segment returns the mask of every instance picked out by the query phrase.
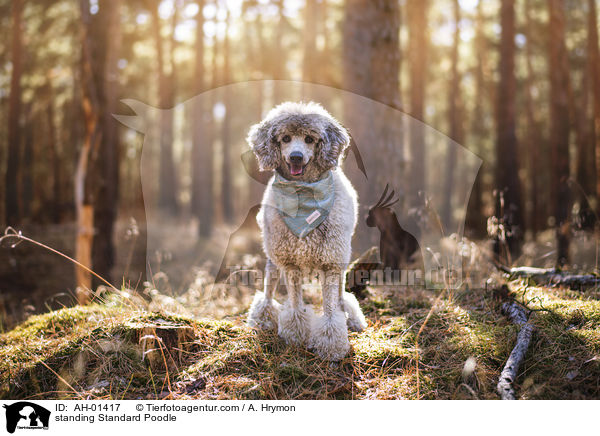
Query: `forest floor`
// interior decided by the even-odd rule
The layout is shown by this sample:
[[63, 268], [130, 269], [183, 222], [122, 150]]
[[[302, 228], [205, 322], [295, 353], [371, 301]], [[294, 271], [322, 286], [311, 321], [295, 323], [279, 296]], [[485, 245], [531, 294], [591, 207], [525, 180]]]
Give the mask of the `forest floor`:
[[533, 310], [530, 319], [536, 330], [515, 384], [518, 399], [600, 399], [600, 293], [597, 289], [581, 292], [525, 285], [522, 281], [508, 282], [511, 293], [507, 296], [492, 290], [433, 291], [420, 289], [389, 290], [383, 287], [371, 287], [366, 298], [360, 302], [370, 324], [364, 332], [350, 334], [351, 353], [339, 363], [324, 362], [306, 349], [286, 345], [274, 333], [258, 333], [245, 326], [243, 312], [218, 320], [203, 320], [193, 316], [175, 314], [183, 300], [150, 292], [148, 299], [126, 292], [103, 295], [97, 304], [67, 308], [31, 317], [13, 329], [0, 335], [0, 398], [26, 399], [73, 398], [106, 399], [497, 399], [496, 386], [501, 371], [514, 345], [519, 328], [500, 312], [502, 299], [512, 298]]

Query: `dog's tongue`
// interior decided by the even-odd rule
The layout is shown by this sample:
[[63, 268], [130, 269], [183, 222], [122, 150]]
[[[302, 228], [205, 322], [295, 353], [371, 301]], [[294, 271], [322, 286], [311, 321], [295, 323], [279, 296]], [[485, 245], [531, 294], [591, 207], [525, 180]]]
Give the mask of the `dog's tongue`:
[[291, 164], [290, 167], [290, 171], [292, 175], [298, 175], [302, 173], [302, 165], [296, 164]]

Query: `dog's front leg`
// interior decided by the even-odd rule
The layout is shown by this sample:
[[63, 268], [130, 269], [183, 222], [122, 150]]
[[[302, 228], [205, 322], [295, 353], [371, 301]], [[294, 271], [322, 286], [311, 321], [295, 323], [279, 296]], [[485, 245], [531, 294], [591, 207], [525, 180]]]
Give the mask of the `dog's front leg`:
[[277, 330], [278, 319], [281, 306], [277, 301], [273, 299], [274, 293], [279, 280], [279, 272], [275, 264], [268, 258], [265, 269], [264, 286], [264, 292], [256, 292], [254, 299], [249, 311], [248, 318], [248, 324], [252, 327], [264, 330]]
[[312, 329], [309, 347], [315, 351], [321, 358], [334, 361], [340, 360], [346, 355], [349, 350], [348, 332], [347, 323], [342, 300], [342, 271], [337, 269], [332, 269], [324, 272], [321, 276], [321, 282], [323, 297], [323, 316], [316, 320]]
[[288, 343], [300, 345], [306, 343], [310, 335], [310, 329], [313, 316], [312, 308], [304, 303], [302, 299], [302, 279], [303, 275], [301, 271], [297, 269], [290, 268], [285, 270], [285, 276], [288, 298], [280, 313], [279, 318], [278, 334]]

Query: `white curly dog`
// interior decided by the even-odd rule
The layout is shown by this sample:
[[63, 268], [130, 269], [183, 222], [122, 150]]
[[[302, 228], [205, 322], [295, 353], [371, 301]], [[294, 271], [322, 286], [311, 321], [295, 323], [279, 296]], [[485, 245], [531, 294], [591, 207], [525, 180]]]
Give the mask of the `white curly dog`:
[[[248, 324], [259, 329], [277, 329], [279, 336], [289, 343], [306, 345], [322, 358], [334, 361], [340, 360], [349, 352], [348, 329], [361, 332], [366, 326], [366, 321], [354, 295], [344, 292], [344, 273], [351, 257], [351, 241], [357, 218], [357, 195], [350, 182], [339, 167], [340, 157], [350, 141], [349, 135], [343, 126], [319, 104], [287, 102], [274, 107], [261, 122], [251, 127], [247, 140], [257, 158], [261, 169], [275, 171], [266, 188], [257, 220], [262, 232], [264, 250], [267, 258], [263, 292], [257, 292], [249, 311]], [[311, 307], [303, 302], [301, 284], [315, 275], [319, 275], [323, 298], [323, 316], [315, 317]], [[273, 297], [280, 269], [284, 274], [288, 297], [283, 307]]]

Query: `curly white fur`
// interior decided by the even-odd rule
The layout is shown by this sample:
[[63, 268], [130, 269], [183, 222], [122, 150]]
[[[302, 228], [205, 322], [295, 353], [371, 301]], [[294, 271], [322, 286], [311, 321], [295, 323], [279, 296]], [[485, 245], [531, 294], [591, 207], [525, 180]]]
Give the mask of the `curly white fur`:
[[[341, 153], [349, 144], [349, 134], [336, 120], [319, 105], [314, 103], [284, 103], [270, 111], [264, 120], [251, 128], [248, 140], [257, 157], [262, 168], [276, 170], [285, 177], [290, 177], [280, 149], [279, 139], [284, 135], [310, 135], [317, 138], [314, 155], [303, 173], [302, 180], [307, 181], [319, 180], [326, 171], [332, 170], [334, 189], [334, 203], [327, 218], [314, 230], [302, 239], [295, 236], [286, 225], [277, 210], [266, 205], [272, 204], [272, 178], [265, 191], [261, 209], [256, 217], [262, 232], [264, 249], [268, 259], [264, 293], [258, 292], [248, 314], [248, 324], [258, 328], [272, 328], [277, 306], [273, 298], [276, 269], [283, 270], [288, 292], [288, 302], [279, 310], [278, 325], [278, 334], [288, 342], [308, 345], [322, 358], [330, 360], [341, 360], [349, 351], [348, 330], [361, 331], [366, 327], [366, 322], [355, 296], [344, 292], [344, 272], [350, 260], [352, 236], [356, 225], [358, 204], [356, 191], [338, 166]], [[301, 280], [314, 270], [320, 271], [323, 300], [323, 317], [314, 318], [311, 308], [302, 302]]]
[[247, 322], [251, 327], [263, 330], [277, 330], [279, 315], [281, 311], [281, 305], [275, 300], [271, 298], [267, 299], [263, 292], [257, 292], [251, 305]]

